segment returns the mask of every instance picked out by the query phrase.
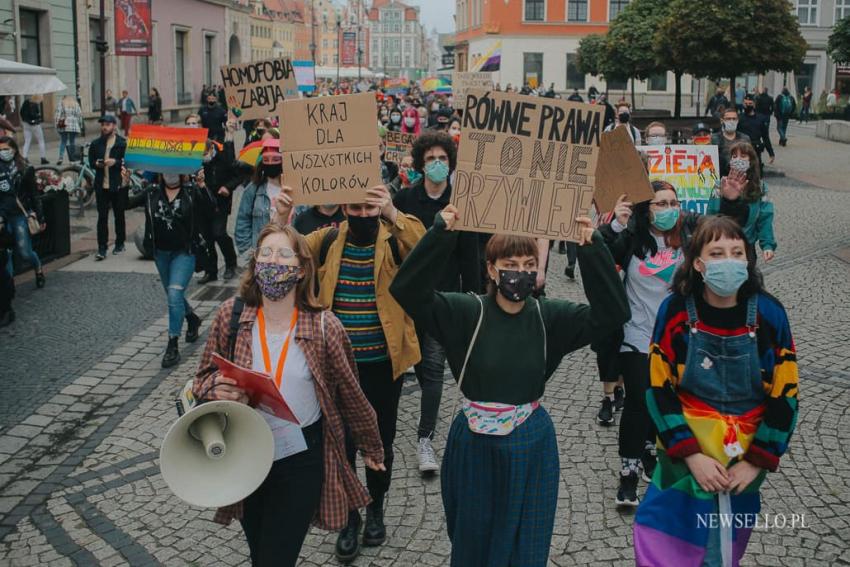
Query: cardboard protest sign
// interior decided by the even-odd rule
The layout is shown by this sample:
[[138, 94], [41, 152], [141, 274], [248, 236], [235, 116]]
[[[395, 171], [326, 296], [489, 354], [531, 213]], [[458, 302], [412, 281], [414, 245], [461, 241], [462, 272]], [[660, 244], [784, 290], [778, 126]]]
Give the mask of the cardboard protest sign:
[[596, 171], [596, 186], [593, 198], [600, 213], [606, 213], [612, 211], [620, 196], [624, 194], [633, 203], [651, 200], [654, 194], [645, 168], [630, 136], [625, 127], [618, 126], [610, 132], [602, 134], [599, 158]]
[[222, 66], [220, 71], [228, 107], [236, 117], [244, 120], [266, 118], [279, 114], [283, 99], [299, 98], [299, 90], [292, 62], [288, 57], [236, 65]]
[[454, 72], [452, 83], [454, 98], [454, 109], [463, 109], [463, 104], [466, 99], [466, 94], [469, 89], [474, 89], [491, 90], [493, 87], [493, 73], [487, 72]]
[[363, 203], [368, 189], [382, 183], [378, 132], [375, 119], [375, 99], [373, 93], [357, 94], [286, 101], [283, 105], [282, 121], [288, 130], [281, 142], [284, 183], [294, 189], [293, 197], [296, 203], [309, 205]]
[[129, 169], [137, 169], [154, 172], [176, 174], [194, 174], [202, 167], [208, 132], [206, 128], [169, 127], [139, 124], [134, 124], [130, 131], [123, 165]]
[[580, 234], [574, 218], [589, 214], [592, 203], [603, 118], [602, 107], [547, 98], [525, 96], [493, 91], [471, 90], [466, 95], [457, 170], [451, 199], [459, 211], [458, 229], [479, 232], [511, 234], [558, 240], [578, 241]]
[[416, 135], [411, 133], [387, 131], [385, 138], [385, 160], [390, 162], [401, 163], [402, 159], [410, 154]]
[[717, 146], [707, 145], [671, 145], [669, 146], [640, 146], [639, 150], [647, 155], [650, 181], [663, 180], [668, 182], [676, 188], [682, 210], [705, 214], [708, 202], [714, 192], [716, 183], [719, 179], [719, 158]]

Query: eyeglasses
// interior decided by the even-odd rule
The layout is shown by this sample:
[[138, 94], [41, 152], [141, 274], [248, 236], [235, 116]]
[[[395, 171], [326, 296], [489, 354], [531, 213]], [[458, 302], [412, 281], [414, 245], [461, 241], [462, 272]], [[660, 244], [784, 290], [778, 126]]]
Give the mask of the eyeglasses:
[[673, 208], [677, 208], [680, 206], [680, 202], [677, 200], [673, 200], [669, 201], [651, 201], [650, 204], [655, 206], [660, 209]]
[[272, 260], [276, 254], [279, 259], [289, 259], [293, 258], [297, 255], [294, 250], [288, 247], [281, 247], [276, 250], [269, 246], [265, 246], [257, 249], [257, 258], [264, 260]]

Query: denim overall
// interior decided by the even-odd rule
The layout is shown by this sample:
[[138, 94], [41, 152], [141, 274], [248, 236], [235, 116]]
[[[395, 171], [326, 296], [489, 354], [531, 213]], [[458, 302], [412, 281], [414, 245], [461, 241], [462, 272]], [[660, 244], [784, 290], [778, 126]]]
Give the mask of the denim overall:
[[[765, 402], [766, 396], [761, 377], [761, 365], [756, 334], [758, 299], [757, 293], [748, 299], [746, 324], [748, 332], [741, 335], [725, 337], [713, 334], [700, 328], [694, 297], [688, 295], [686, 302], [690, 334], [684, 373], [679, 387], [709, 404], [719, 413], [729, 415], [741, 415]], [[732, 565], [732, 527], [725, 529], [711, 529], [703, 566], [710, 567]], [[718, 498], [719, 514], [727, 514], [732, 512], [729, 493], [719, 493]]]

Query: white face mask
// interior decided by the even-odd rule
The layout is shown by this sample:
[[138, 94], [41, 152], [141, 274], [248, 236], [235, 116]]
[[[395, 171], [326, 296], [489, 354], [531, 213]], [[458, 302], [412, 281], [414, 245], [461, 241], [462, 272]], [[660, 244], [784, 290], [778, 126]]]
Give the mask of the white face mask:
[[730, 169], [744, 173], [748, 172], [750, 165], [750, 161], [746, 158], [736, 157], [731, 158], [729, 163]]
[[666, 136], [647, 136], [647, 145], [666, 145]]
[[409, 128], [410, 128], [414, 127], [416, 122], [415, 118], [411, 117], [405, 117], [404, 120], [405, 125]]
[[738, 120], [728, 120], [723, 122], [723, 127], [726, 132], [735, 132], [737, 129], [738, 124]]

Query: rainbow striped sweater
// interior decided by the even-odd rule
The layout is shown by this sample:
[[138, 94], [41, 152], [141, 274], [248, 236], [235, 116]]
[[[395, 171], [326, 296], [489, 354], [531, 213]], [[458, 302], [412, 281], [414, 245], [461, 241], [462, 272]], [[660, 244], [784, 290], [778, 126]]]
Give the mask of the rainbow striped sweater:
[[337, 284], [334, 295], [332, 311], [342, 323], [350, 338], [356, 362], [361, 363], [381, 362], [389, 359], [386, 339], [378, 312], [375, 287], [375, 244], [359, 246], [347, 241], [343, 250]]
[[[766, 396], [765, 401], [743, 416], [722, 415], [704, 401], [678, 388], [684, 373], [690, 335], [685, 298], [675, 294], [666, 299], [659, 309], [650, 350], [650, 389], [647, 393], [647, 406], [658, 432], [658, 465], [636, 515], [634, 533], [637, 565], [701, 566], [709, 545], [711, 514], [727, 514], [736, 524], [732, 530], [732, 564], [737, 565], [744, 553], [752, 530], [751, 521], [760, 510], [759, 489], [767, 471], [776, 471], [780, 458], [786, 451], [797, 420], [798, 371], [794, 344], [785, 310], [776, 298], [762, 293], [759, 297], [756, 335], [762, 383]], [[703, 491], [692, 475], [683, 458], [698, 452], [711, 456], [728, 468], [744, 459], [764, 470], [741, 494], [725, 497]], [[741, 316], [741, 325], [715, 323], [702, 313], [710, 309], [698, 299], [697, 304], [701, 330], [720, 336], [737, 336], [748, 332]], [[730, 507], [728, 512], [722, 512], [727, 502]], [[738, 447], [738, 451], [729, 451], [730, 446]]]

